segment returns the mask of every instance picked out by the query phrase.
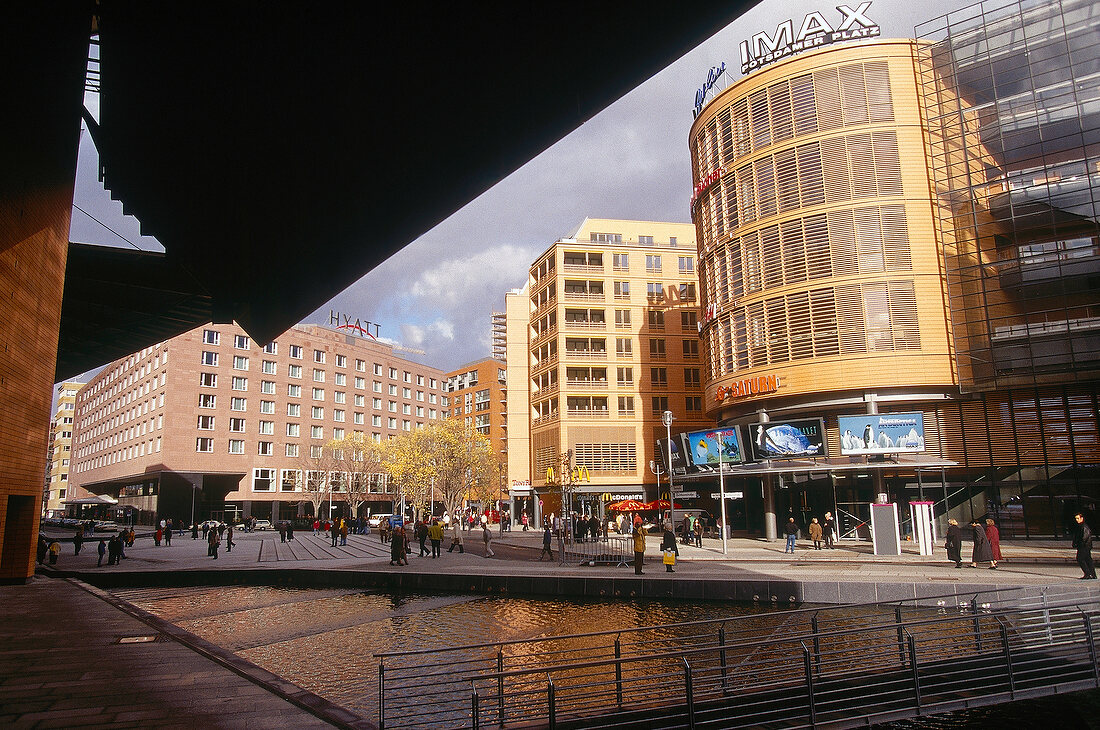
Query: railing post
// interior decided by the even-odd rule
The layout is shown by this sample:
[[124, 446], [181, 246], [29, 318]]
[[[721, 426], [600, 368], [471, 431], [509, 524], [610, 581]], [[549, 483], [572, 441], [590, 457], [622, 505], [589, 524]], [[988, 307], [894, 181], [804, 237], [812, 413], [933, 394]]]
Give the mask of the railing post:
[[504, 672], [504, 660], [502, 647], [498, 647], [497, 666], [498, 677], [497, 681], [498, 697], [498, 714], [499, 724], [503, 727], [505, 720], [505, 712], [504, 708], [505, 702], [503, 670]]
[[1009, 682], [1010, 696], [1014, 701], [1015, 698], [1015, 684], [1010, 645], [1007, 626], [1003, 620], [999, 619], [1001, 637], [1005, 658], [1008, 681]]
[[815, 664], [817, 673], [820, 675], [821, 671], [821, 651], [819, 631], [818, 613], [815, 611], [811, 618]]
[[691, 666], [685, 656], [682, 660], [684, 665], [685, 677], [685, 688], [689, 730], [695, 730], [694, 698]]
[[479, 730], [480, 727], [479, 698], [475, 683], [471, 681], [471, 694], [472, 724], [473, 730]]
[[547, 688], [548, 710], [548, 727], [552, 730], [556, 730], [556, 695], [555, 686], [549, 673], [547, 673]]
[[621, 635], [617, 635], [615, 641], [614, 647], [616, 663], [615, 664], [616, 690], [616, 697], [619, 710], [623, 709], [623, 685], [622, 676], [621, 653]]
[[904, 667], [906, 663], [906, 647], [904, 633], [902, 613], [902, 607], [899, 605], [895, 607], [895, 620], [897, 627], [897, 639], [901, 666]]
[[727, 660], [726, 645], [726, 637], [725, 626], [723, 623], [719, 628], [718, 634], [719, 640], [719, 650], [720, 668], [722, 679], [722, 683], [723, 695], [728, 694]]
[[1091, 618], [1088, 613], [1082, 612], [1082, 616], [1084, 621], [1084, 626], [1087, 639], [1090, 659], [1092, 665], [1097, 686], [1100, 687], [1100, 668], [1097, 663], [1097, 658], [1094, 635]]
[[378, 686], [379, 730], [384, 730], [385, 724], [385, 699], [384, 682], [385, 674], [384, 659], [380, 659], [379, 663], [378, 678]]
[[917, 715], [921, 714], [922, 702], [920, 683], [917, 659], [915, 640], [914, 636], [910, 632], [905, 632], [908, 636], [908, 649], [914, 689], [916, 707]]
[[816, 701], [813, 676], [813, 668], [810, 653], [804, 642], [800, 642], [802, 646], [804, 669], [806, 680], [810, 726], [816, 728]]
[[980, 626], [980, 620], [978, 610], [977, 598], [975, 594], [971, 601], [971, 609], [973, 616], [973, 621], [976, 646], [976, 651], [980, 653], [983, 649]]

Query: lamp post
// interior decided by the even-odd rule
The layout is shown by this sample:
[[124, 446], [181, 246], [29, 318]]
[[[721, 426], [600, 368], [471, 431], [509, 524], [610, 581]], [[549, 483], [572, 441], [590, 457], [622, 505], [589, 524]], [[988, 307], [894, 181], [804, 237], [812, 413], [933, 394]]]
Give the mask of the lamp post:
[[727, 534], [727, 522], [724, 483], [724, 462], [723, 458], [724, 444], [724, 435], [719, 431], [718, 440], [719, 440], [718, 447], [720, 474], [720, 493], [721, 515], [721, 523], [720, 527], [722, 540], [723, 555], [728, 555]]
[[[668, 458], [667, 463], [669, 483], [670, 521], [675, 532], [675, 499], [673, 483], [673, 477], [671, 431], [671, 425], [674, 419], [673, 412], [665, 410], [662, 415], [662, 420], [666, 428]], [[685, 532], [685, 539], [688, 537]]]
[[503, 537], [504, 528], [503, 511], [504, 477], [504, 466], [502, 463], [498, 463], [498, 493], [501, 497], [498, 501], [498, 513], [499, 533], [502, 540]]

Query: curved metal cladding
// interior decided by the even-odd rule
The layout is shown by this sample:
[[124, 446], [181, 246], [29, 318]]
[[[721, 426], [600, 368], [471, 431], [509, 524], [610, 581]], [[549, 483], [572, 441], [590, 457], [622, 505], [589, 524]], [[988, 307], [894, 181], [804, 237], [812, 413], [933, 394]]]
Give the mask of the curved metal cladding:
[[914, 41], [883, 40], [805, 53], [748, 75], [716, 96], [697, 117], [689, 136], [695, 187], [691, 208], [699, 247], [707, 412], [720, 421], [782, 401], [787, 404], [820, 400], [842, 392], [895, 389], [935, 391], [957, 386], [945, 313], [945, 283], [934, 228], [934, 211], [916, 83]]

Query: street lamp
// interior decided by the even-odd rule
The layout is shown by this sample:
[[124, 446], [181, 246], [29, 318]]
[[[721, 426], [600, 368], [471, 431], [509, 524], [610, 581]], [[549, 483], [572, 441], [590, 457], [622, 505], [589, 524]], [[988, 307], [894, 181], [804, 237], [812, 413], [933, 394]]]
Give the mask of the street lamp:
[[[668, 458], [667, 463], [669, 482], [669, 497], [670, 507], [669, 518], [674, 532], [675, 530], [675, 499], [673, 483], [672, 449], [671, 434], [671, 425], [674, 419], [673, 412], [665, 410], [662, 415], [662, 420], [666, 428]], [[685, 539], [688, 538], [685, 531]]]

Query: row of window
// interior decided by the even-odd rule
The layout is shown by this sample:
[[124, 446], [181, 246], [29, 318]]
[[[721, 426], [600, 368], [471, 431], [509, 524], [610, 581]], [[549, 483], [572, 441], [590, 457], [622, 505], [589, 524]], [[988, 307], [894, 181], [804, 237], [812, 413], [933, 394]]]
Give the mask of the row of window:
[[[215, 439], [211, 437], [196, 437], [196, 452], [205, 453], [213, 453], [215, 449]], [[245, 454], [245, 441], [241, 439], [227, 439], [228, 454]], [[274, 456], [275, 441], [257, 441], [257, 454], [261, 456]], [[298, 457], [300, 453], [300, 445], [296, 443], [284, 443], [284, 452], [286, 457]], [[408, 432], [414, 429], [423, 427], [424, 423], [414, 422], [406, 419], [400, 422], [400, 430]], [[332, 428], [332, 440], [340, 440], [346, 437], [345, 428]], [[391, 417], [387, 425], [389, 429], [395, 430], [399, 428], [397, 419]], [[312, 427], [315, 433], [312, 438], [320, 439], [324, 438], [323, 432], [317, 430], [322, 427]], [[382, 442], [382, 433], [371, 433], [371, 439], [376, 442]]]

